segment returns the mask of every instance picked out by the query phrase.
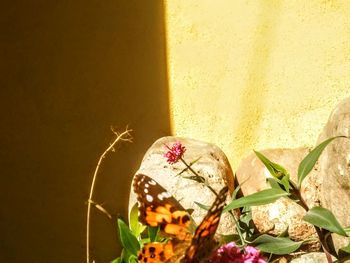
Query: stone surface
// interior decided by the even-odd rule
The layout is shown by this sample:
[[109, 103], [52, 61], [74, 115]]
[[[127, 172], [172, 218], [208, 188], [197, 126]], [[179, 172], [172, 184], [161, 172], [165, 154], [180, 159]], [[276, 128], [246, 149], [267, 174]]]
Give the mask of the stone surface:
[[[345, 138], [341, 138], [335, 140], [328, 145], [321, 156], [319, 161], [320, 165], [320, 175], [322, 182], [320, 192], [321, 190], [321, 202], [322, 206], [331, 210], [339, 221], [344, 227], [350, 225], [350, 140]], [[319, 143], [329, 138], [340, 135], [350, 137], [350, 98], [347, 98], [338, 104], [330, 116], [328, 121], [319, 137], [318, 142]], [[336, 249], [347, 245], [350, 239], [341, 237], [338, 235], [334, 234], [333, 237]]]
[[[258, 230], [262, 232], [266, 232], [270, 234], [277, 235], [285, 231], [288, 226], [288, 231], [291, 238], [295, 240], [304, 240], [311, 237], [317, 237], [313, 226], [303, 221], [302, 218], [305, 214], [305, 210], [294, 202], [286, 198], [281, 198], [275, 202], [267, 205], [252, 207], [252, 214], [253, 220]], [[236, 173], [237, 181], [241, 186], [243, 195], [248, 195], [270, 187], [266, 181], [267, 177], [271, 177], [269, 172], [255, 154], [252, 154], [241, 161]], [[260, 151], [272, 161], [282, 165], [289, 171], [292, 181], [297, 183], [297, 169], [300, 162], [309, 152], [309, 148], [298, 148], [294, 149], [272, 149]], [[304, 199], [308, 206], [312, 207], [318, 204], [319, 195], [318, 191], [317, 172], [315, 168], [304, 181], [301, 192]], [[309, 249], [314, 250], [319, 249], [319, 244], [315, 243]]]
[[[228, 161], [224, 153], [215, 145], [200, 141], [191, 139], [175, 137], [163, 137], [158, 140], [149, 148], [144, 157], [139, 169], [136, 173], [141, 173], [147, 175], [156, 181], [166, 189], [187, 209], [192, 208], [194, 211], [191, 216], [198, 225], [207, 212], [200, 208], [194, 203], [195, 201], [207, 205], [211, 205], [215, 198], [214, 194], [207, 188], [197, 182], [177, 176], [186, 166], [180, 162], [170, 165], [164, 156], [167, 151], [165, 144], [169, 146], [178, 141], [182, 143], [187, 149], [183, 158], [189, 163], [199, 158], [201, 158], [191, 167], [197, 172], [206, 179], [210, 186], [218, 192], [223, 187], [227, 185], [232, 193], [234, 186], [234, 180], [232, 170]], [[234, 222], [227, 212], [222, 216], [219, 228], [217, 232], [223, 234], [230, 234], [234, 233]], [[136, 202], [136, 196], [131, 188], [129, 202], [129, 211]], [[182, 176], [192, 175], [188, 170]]]
[[[327, 258], [325, 254], [320, 252], [311, 252], [313, 253], [308, 253], [301, 256], [290, 261], [292, 263], [316, 263], [314, 262], [321, 263], [327, 263]], [[332, 256], [332, 260], [335, 260], [334, 256], [333, 258]]]

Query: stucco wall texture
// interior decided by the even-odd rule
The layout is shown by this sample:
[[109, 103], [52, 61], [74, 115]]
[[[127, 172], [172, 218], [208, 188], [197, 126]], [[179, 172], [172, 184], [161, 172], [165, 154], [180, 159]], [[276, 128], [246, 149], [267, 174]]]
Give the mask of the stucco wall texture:
[[350, 94], [350, 1], [242, 1], [178, 0], [165, 2], [170, 107], [172, 132], [177, 135], [195, 138], [215, 143], [223, 149], [235, 170], [240, 159], [255, 149], [282, 147], [287, 148], [309, 145], [314, 145], [331, 111], [338, 102]]

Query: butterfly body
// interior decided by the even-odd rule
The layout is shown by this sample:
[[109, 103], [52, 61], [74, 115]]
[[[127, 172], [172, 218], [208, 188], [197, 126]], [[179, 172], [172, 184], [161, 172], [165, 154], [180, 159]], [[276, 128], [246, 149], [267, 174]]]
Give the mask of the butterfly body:
[[214, 236], [219, 223], [221, 213], [225, 203], [228, 188], [224, 187], [219, 194], [203, 220], [196, 229], [194, 223], [189, 214], [174, 197], [170, 194], [160, 185], [148, 176], [141, 174], [135, 175], [133, 187], [136, 194], [139, 205], [139, 221], [145, 225], [155, 227], [159, 227], [162, 234], [170, 239], [165, 243], [154, 242], [146, 244], [139, 253], [138, 260], [144, 263], [161, 263], [165, 262], [170, 263], [176, 262], [187, 263], [201, 262], [212, 250], [215, 246]]

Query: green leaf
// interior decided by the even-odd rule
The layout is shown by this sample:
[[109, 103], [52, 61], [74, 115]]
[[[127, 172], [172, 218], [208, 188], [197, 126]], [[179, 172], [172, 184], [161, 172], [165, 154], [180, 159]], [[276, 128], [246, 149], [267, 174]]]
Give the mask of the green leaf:
[[311, 223], [312, 224], [321, 228], [329, 230], [331, 232], [347, 237], [347, 235], [343, 228], [342, 228], [340, 224], [335, 217], [332, 212], [325, 208], [319, 207], [312, 207], [306, 214], [303, 219], [307, 222]]
[[123, 220], [119, 219], [118, 220], [119, 236], [123, 247], [129, 252], [134, 255], [137, 255], [138, 250], [139, 252], [140, 247], [139, 243], [137, 239], [130, 230]]
[[109, 262], [111, 263], [122, 263], [122, 259], [123, 258], [119, 257], [115, 259], [111, 261]]
[[202, 204], [198, 202], [194, 201], [195, 204], [199, 207], [207, 211], [210, 209], [210, 206]]
[[278, 237], [289, 237], [289, 226], [287, 226], [285, 230], [283, 232], [278, 235]]
[[296, 242], [289, 239], [290, 238], [282, 237], [274, 237], [269, 235], [263, 234], [257, 238], [252, 242], [258, 249], [264, 252], [278, 255], [282, 255], [289, 254], [297, 250], [302, 245], [303, 241]]
[[145, 230], [146, 226], [145, 226], [140, 223], [139, 224], [138, 215], [138, 207], [137, 203], [135, 203], [130, 212], [129, 219], [130, 217], [130, 228], [133, 234], [137, 237], [139, 237], [141, 233]]
[[232, 194], [232, 199], [236, 199], [238, 193], [241, 188], [241, 185], [238, 185], [235, 189]]
[[339, 249], [346, 253], [349, 254], [350, 254], [350, 243], [346, 246]]
[[290, 194], [282, 190], [276, 189], [271, 189], [273, 188], [270, 189], [266, 189], [238, 199], [232, 200], [231, 203], [226, 206], [223, 211], [224, 212], [245, 206], [253, 206], [264, 205], [270, 203], [271, 203], [282, 197], [286, 197]]
[[289, 176], [290, 177], [288, 173], [287, 175], [283, 176], [281, 180], [280, 180], [282, 185], [284, 186], [284, 190], [289, 193], [290, 191], [290, 180]]
[[158, 225], [158, 227], [153, 227], [149, 226], [147, 227], [148, 229], [148, 235], [150, 239], [150, 242], [155, 242], [157, 241], [157, 237], [160, 229]]
[[275, 189], [284, 190], [280, 187], [282, 186], [278, 183], [279, 179], [277, 182], [276, 178], [272, 177], [273, 178], [267, 178], [268, 183], [270, 184], [271, 188]]
[[123, 263], [127, 263], [129, 262], [129, 258], [130, 258], [132, 254], [124, 248], [123, 247], [121, 254], [121, 262]]
[[247, 240], [251, 240], [252, 236], [253, 237], [255, 230], [255, 226], [253, 220], [252, 222], [252, 217], [251, 208], [246, 206], [244, 208], [243, 206], [242, 212], [240, 216], [238, 221], [238, 225], [235, 226], [238, 227], [239, 227], [242, 233], [242, 236]]
[[302, 182], [311, 171], [319, 158], [321, 154], [327, 145], [335, 139], [338, 138], [348, 138], [345, 136], [337, 136], [328, 139], [324, 141], [312, 150], [301, 162], [298, 168], [298, 185], [300, 189], [300, 187]]
[[130, 255], [128, 259], [128, 263], [137, 263], [138, 261], [138, 257], [134, 255]]
[[288, 174], [287, 170], [282, 166], [269, 160], [268, 158], [261, 153], [257, 151], [254, 151], [257, 156], [263, 163], [269, 171], [272, 176], [276, 178], [281, 178]]
[[121, 252], [121, 262], [126, 263], [124, 262], [128, 262], [128, 260], [130, 253], [127, 252], [125, 248], [123, 248]]
[[150, 238], [146, 237], [148, 238], [144, 238], [139, 241], [141, 246], [141, 248], [144, 244], [152, 242], [150, 240]]
[[249, 206], [245, 206], [244, 208], [243, 206], [242, 212], [240, 216], [239, 221], [240, 223], [244, 223], [248, 225], [249, 225], [249, 224], [252, 220], [252, 215], [251, 208]]
[[239, 243], [240, 243], [240, 238], [238, 234], [232, 234], [228, 235], [220, 235], [220, 241], [221, 243], [225, 243], [225, 244], [234, 241], [232, 242]]
[[338, 252], [339, 260], [335, 262], [349, 262], [346, 260], [350, 259], [350, 242], [348, 245], [339, 249]]

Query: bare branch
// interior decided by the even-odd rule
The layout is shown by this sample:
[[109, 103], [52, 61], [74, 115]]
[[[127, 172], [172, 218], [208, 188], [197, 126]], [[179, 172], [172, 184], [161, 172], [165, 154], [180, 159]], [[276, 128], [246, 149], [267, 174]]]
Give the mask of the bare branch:
[[106, 215], [109, 219], [112, 219], [112, 217], [110, 213], [101, 205], [97, 203], [92, 200], [88, 200], [88, 203], [90, 203], [94, 205], [95, 207], [96, 208]]
[[118, 142], [123, 141], [128, 142], [132, 142], [132, 137], [130, 133], [133, 131], [127, 127], [126, 127], [125, 131], [121, 133], [119, 133], [115, 131], [111, 127], [112, 132], [117, 136], [107, 149], [103, 152], [99, 159], [93, 175], [88, 202], [87, 213], [86, 237], [86, 249], [87, 263], [91, 262], [90, 261], [90, 224], [91, 206], [92, 204], [98, 209], [104, 213], [110, 218], [112, 218], [110, 214], [100, 205], [94, 202], [92, 197], [93, 197], [94, 190], [97, 176], [101, 164], [103, 159], [104, 159], [108, 152], [113, 151], [114, 151], [114, 147], [117, 143]]

